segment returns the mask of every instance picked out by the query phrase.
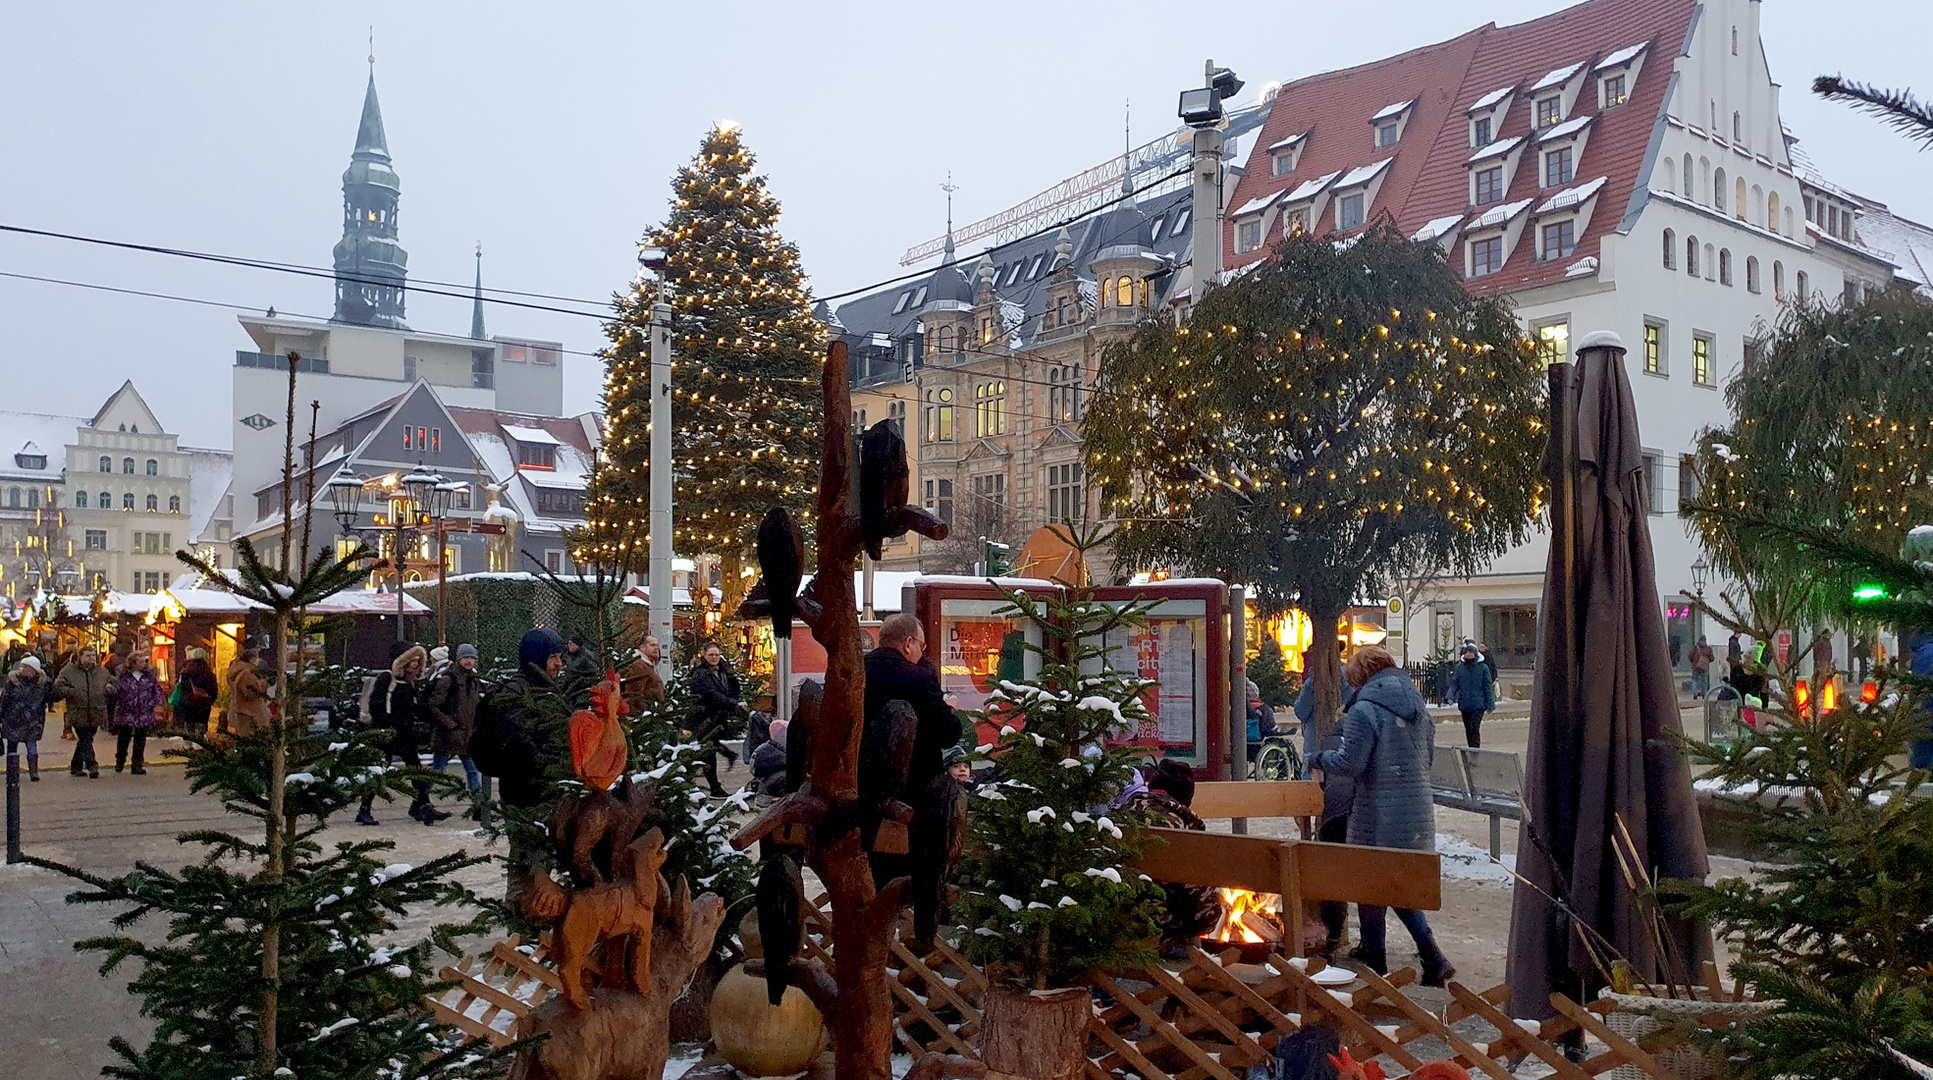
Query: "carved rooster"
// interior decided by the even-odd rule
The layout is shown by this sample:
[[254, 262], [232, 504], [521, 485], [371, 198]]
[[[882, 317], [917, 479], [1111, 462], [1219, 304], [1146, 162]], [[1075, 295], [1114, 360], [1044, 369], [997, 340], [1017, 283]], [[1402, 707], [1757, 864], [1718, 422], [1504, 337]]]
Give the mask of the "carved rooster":
[[628, 740], [618, 718], [630, 711], [620, 692], [616, 672], [612, 671], [592, 689], [592, 708], [575, 711], [569, 722], [568, 735], [574, 771], [589, 786], [600, 791], [608, 789], [623, 772], [628, 760]]

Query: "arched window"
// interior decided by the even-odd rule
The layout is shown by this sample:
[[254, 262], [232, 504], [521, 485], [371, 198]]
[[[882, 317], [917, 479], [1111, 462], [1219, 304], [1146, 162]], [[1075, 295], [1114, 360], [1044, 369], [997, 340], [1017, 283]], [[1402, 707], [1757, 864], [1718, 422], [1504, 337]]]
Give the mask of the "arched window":
[[1686, 256], [1685, 260], [1687, 275], [1695, 277], [1699, 276], [1698, 262], [1700, 249], [1698, 239], [1694, 236], [1688, 236], [1686, 243]]
[[1742, 113], [1738, 111], [1734, 111], [1732, 118], [1732, 142], [1741, 144], [1745, 143], [1742, 122]]
[[1731, 54], [1736, 57], [1739, 52], [1739, 36], [1737, 26], [1731, 27]]
[[36, 487], [31, 487], [27, 489], [27, 509], [34, 509], [38, 508], [40, 504], [40, 490]]
[[1723, 249], [1719, 252], [1718, 265], [1720, 283], [1727, 286], [1732, 285], [1732, 257], [1729, 249]]
[[1704, 245], [1703, 252], [1704, 275], [1707, 280], [1715, 280], [1715, 267], [1714, 246], [1708, 243]]
[[1675, 232], [1670, 229], [1664, 229], [1662, 240], [1662, 259], [1663, 267], [1667, 269], [1676, 269], [1676, 239]]
[[1125, 307], [1134, 306], [1134, 283], [1132, 278], [1124, 275], [1118, 279], [1116, 286], [1116, 294], [1115, 301], [1117, 305]]
[[1785, 286], [1782, 262], [1776, 260], [1773, 265], [1773, 286], [1775, 299], [1781, 301], [1785, 300]]
[[101, 509], [106, 510], [112, 508], [112, 498], [110, 492], [104, 490], [99, 493], [97, 505]]
[[111, 473], [113, 468], [111, 457], [105, 456], [99, 457], [99, 472], [104, 473]]
[[1676, 193], [1677, 189], [1677, 170], [1675, 158], [1667, 157], [1663, 160], [1662, 185], [1664, 190]]
[[88, 508], [88, 493], [84, 490], [77, 490], [75, 494], [75, 508]]
[[1149, 281], [1143, 278], [1139, 283], [1139, 305], [1144, 308], [1149, 307], [1150, 289]]
[[169, 513], [178, 515], [181, 511], [181, 501], [179, 496], [170, 496], [168, 504]]
[[150, 513], [158, 511], [158, 499], [156, 495], [151, 494], [146, 496], [145, 503], [145, 509]]
[[145, 467], [147, 476], [158, 476], [158, 461], [155, 459], [147, 459]]
[[939, 352], [943, 353], [953, 351], [953, 331], [951, 326], [943, 326], [938, 329], [937, 336], [937, 347]]
[[1765, 219], [1765, 226], [1768, 230], [1777, 233], [1780, 229], [1780, 201], [1777, 191], [1772, 191], [1767, 194], [1767, 209]]
[[8, 504], [9, 508], [19, 508], [21, 504], [21, 489], [17, 487], [13, 487], [9, 489], [8, 498]]
[[1798, 271], [1796, 275], [1796, 284], [1798, 300], [1803, 303], [1808, 297], [1808, 274], [1804, 271]]
[[1747, 187], [1745, 179], [1741, 176], [1736, 179], [1733, 206], [1735, 216], [1741, 220], [1745, 220], [1747, 215], [1747, 208], [1746, 201]]
[[1721, 212], [1726, 209], [1727, 185], [1727, 176], [1724, 168], [1720, 167], [1713, 172], [1712, 201], [1713, 207]]
[[1753, 184], [1751, 191], [1751, 221], [1755, 222], [1765, 220], [1765, 192], [1759, 185]]
[[1711, 190], [1712, 171], [1708, 158], [1700, 157], [1699, 162], [1699, 192], [1707, 192]]
[[1693, 160], [1691, 154], [1687, 153], [1682, 157], [1681, 192], [1685, 197], [1694, 197], [1694, 183]]
[[131, 492], [123, 493], [122, 504], [123, 511], [132, 511], [135, 507], [135, 495]]
[[1758, 261], [1755, 256], [1748, 256], [1746, 263], [1746, 286], [1750, 292], [1759, 294], [1762, 290]]
[[135, 475], [135, 465], [134, 458], [129, 458], [124, 458], [122, 462], [122, 472], [126, 475]]

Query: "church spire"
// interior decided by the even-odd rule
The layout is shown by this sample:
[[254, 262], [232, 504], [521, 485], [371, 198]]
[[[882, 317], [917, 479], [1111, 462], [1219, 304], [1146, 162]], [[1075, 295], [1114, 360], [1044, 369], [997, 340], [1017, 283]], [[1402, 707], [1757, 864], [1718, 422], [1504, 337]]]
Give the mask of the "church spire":
[[1133, 171], [1131, 125], [1131, 102], [1124, 103], [1124, 154], [1123, 159], [1122, 194], [1132, 197], [1135, 192], [1132, 180]]
[[344, 217], [343, 235], [333, 251], [336, 280], [335, 322], [406, 329], [404, 318], [407, 254], [398, 244], [397, 215], [401, 184], [392, 167], [373, 74], [374, 59], [372, 42], [371, 68], [351, 162], [342, 177]]
[[481, 244], [479, 240], [476, 250], [476, 278], [472, 325], [470, 335], [473, 340], [486, 340], [484, 302], [481, 283]]

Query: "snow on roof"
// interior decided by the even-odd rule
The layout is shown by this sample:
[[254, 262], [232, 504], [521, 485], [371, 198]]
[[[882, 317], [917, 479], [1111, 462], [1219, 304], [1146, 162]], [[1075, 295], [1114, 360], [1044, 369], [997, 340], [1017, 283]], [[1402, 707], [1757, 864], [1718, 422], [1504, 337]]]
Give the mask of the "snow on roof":
[[1307, 138], [1308, 132], [1305, 132], [1287, 137], [1267, 147], [1267, 152], [1273, 154], [1292, 147]]
[[1473, 153], [1466, 163], [1473, 163], [1506, 154], [1523, 141], [1523, 136], [1512, 136], [1508, 138], [1495, 140]]
[[1522, 213], [1534, 200], [1526, 199], [1520, 201], [1495, 207], [1469, 222], [1467, 228], [1471, 230], [1493, 227], [1504, 224]]
[[1498, 104], [1515, 90], [1515, 85], [1498, 88], [1484, 95], [1471, 105], [1466, 112], [1472, 113], [1492, 108]]
[[[309, 605], [306, 612], [311, 616], [321, 616], [345, 614], [356, 615], [396, 615], [399, 603], [398, 594], [360, 589], [346, 589]], [[424, 614], [432, 611], [428, 606], [405, 593], [400, 597], [405, 614]]]
[[1536, 213], [1540, 214], [1569, 209], [1581, 204], [1596, 194], [1607, 183], [1607, 178], [1601, 176], [1588, 182], [1557, 192], [1537, 208]]
[[1254, 198], [1245, 203], [1232, 212], [1232, 217], [1241, 217], [1262, 212], [1288, 192], [1286, 188], [1279, 191]]
[[1385, 158], [1372, 164], [1358, 167], [1351, 170], [1335, 183], [1336, 188], [1340, 189], [1365, 185], [1373, 180], [1393, 162], [1394, 158]]
[[1342, 170], [1336, 170], [1324, 175], [1304, 182], [1292, 190], [1287, 197], [1288, 201], [1292, 203], [1314, 198], [1318, 194], [1340, 175]]
[[503, 430], [513, 438], [521, 442], [535, 444], [563, 445], [561, 441], [547, 431], [540, 428], [503, 424]]
[[1625, 65], [1634, 60], [1647, 49], [1649, 43], [1641, 43], [1625, 47], [1610, 54], [1594, 66], [1594, 71], [1601, 71]]
[[190, 540], [199, 540], [206, 534], [214, 517], [219, 511], [223, 497], [229, 493], [233, 470], [233, 455], [231, 451], [199, 448], [181, 448], [190, 456]]
[[[39, 448], [52, 447], [62, 448], [76, 440], [78, 428], [88, 424], [87, 418], [22, 412], [0, 411], [0, 475], [55, 483], [59, 483], [66, 463], [64, 452], [44, 452]], [[38, 454], [46, 457], [42, 468], [25, 468], [15, 460], [18, 454]]]
[[1584, 66], [1583, 62], [1578, 62], [1568, 66], [1551, 71], [1536, 83], [1531, 86], [1529, 92], [1534, 93], [1564, 84]]
[[1375, 123], [1398, 116], [1408, 110], [1414, 104], [1415, 98], [1387, 105], [1370, 119], [1370, 123]]
[[1463, 220], [1463, 215], [1458, 214], [1434, 219], [1427, 223], [1413, 235], [1412, 240], [1418, 242], [1425, 242], [1435, 240], [1447, 233]]
[[1551, 127], [1542, 132], [1539, 141], [1546, 142], [1571, 136], [1577, 133], [1590, 124], [1593, 118], [1591, 115], [1581, 115]]
[[531, 471], [524, 471], [521, 476], [525, 481], [537, 487], [556, 490], [582, 491], [586, 489], [585, 479], [581, 476], [560, 476], [553, 473], [546, 473]]
[[1884, 254], [1900, 267], [1898, 276], [1915, 284], [1923, 296], [1933, 287], [1933, 230], [1910, 220], [1896, 216], [1883, 205], [1870, 203], [1861, 207], [1857, 228], [1860, 241], [1870, 249]]

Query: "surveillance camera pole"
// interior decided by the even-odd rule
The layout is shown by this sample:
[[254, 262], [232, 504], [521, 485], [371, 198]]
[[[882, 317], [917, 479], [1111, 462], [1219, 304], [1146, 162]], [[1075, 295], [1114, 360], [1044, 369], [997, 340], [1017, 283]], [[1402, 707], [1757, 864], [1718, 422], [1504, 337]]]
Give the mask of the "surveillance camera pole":
[[672, 571], [673, 551], [671, 449], [671, 306], [667, 301], [661, 273], [659, 299], [652, 305], [650, 320], [651, 424], [650, 446], [649, 563], [649, 633], [657, 637], [663, 647], [657, 667], [661, 677], [671, 676], [671, 654], [676, 650], [672, 627]]
[[[1221, 165], [1224, 143], [1224, 133], [1216, 126], [1195, 129], [1192, 136], [1193, 282], [1190, 304], [1198, 304], [1222, 269], [1222, 226]], [[1212, 87], [1216, 69], [1213, 60], [1205, 62], [1205, 83]]]

